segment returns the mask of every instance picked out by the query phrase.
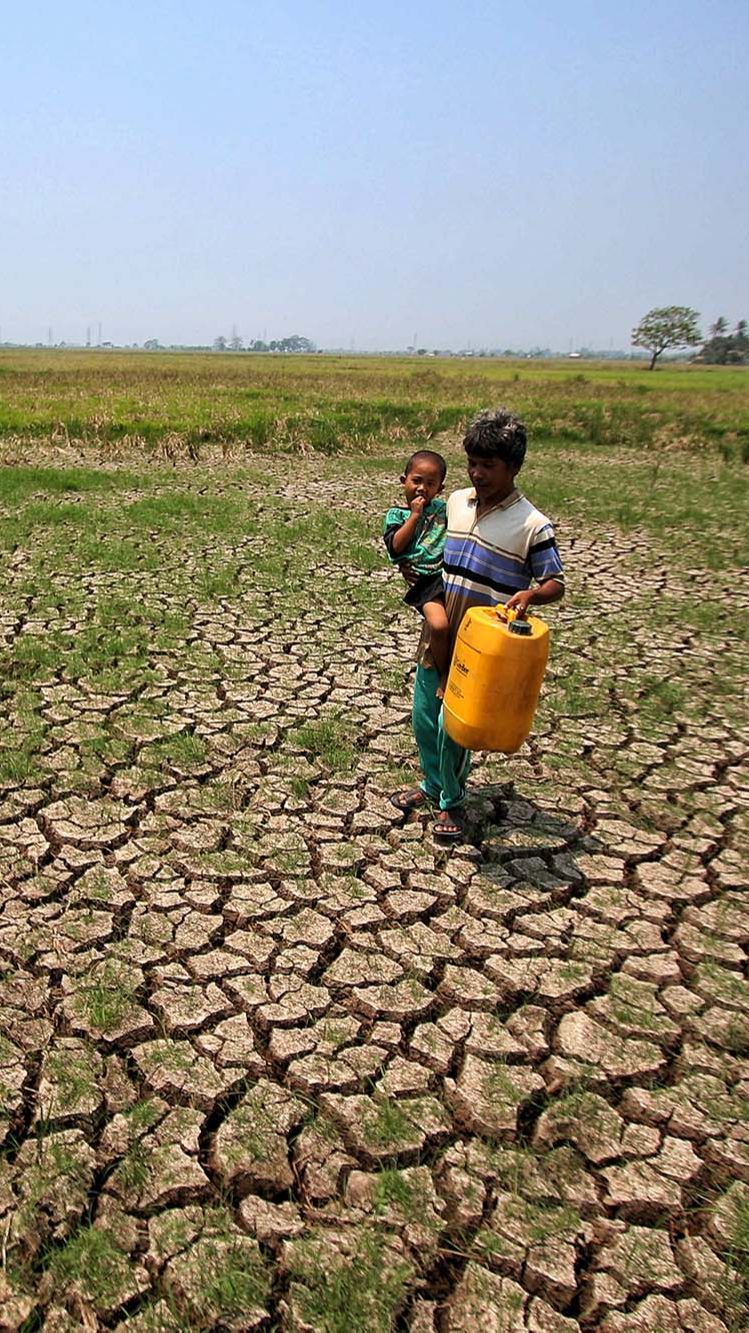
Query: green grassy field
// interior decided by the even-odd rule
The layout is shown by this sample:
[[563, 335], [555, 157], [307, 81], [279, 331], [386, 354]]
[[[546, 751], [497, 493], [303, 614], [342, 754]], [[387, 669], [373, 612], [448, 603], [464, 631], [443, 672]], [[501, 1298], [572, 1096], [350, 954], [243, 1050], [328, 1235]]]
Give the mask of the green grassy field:
[[277, 357], [240, 355], [0, 351], [0, 438], [71, 440], [110, 446], [120, 443], [194, 453], [204, 444], [241, 445], [257, 451], [309, 449], [330, 453], [428, 437], [457, 427], [486, 404], [507, 400], [526, 420], [535, 440], [587, 447], [644, 448], [658, 452], [682, 447], [715, 452], [725, 459], [749, 459], [749, 379], [743, 369], [670, 366], [651, 373], [639, 365], [610, 363], [529, 362], [322, 357]]
[[[271, 594], [282, 614], [294, 614], [305, 604], [307, 571], [316, 558], [335, 558], [329, 578], [347, 597], [388, 603], [366, 576], [383, 565], [377, 530], [380, 510], [395, 491], [405, 453], [426, 440], [445, 452], [449, 463], [448, 490], [465, 480], [459, 430], [480, 405], [502, 402], [525, 415], [532, 440], [521, 483], [535, 501], [555, 518], [562, 546], [605, 531], [628, 535], [639, 555], [651, 545], [653, 562], [667, 561], [682, 590], [660, 601], [643, 589], [643, 612], [665, 623], [742, 638], [746, 628], [746, 600], [738, 589], [727, 627], [725, 593], [740, 568], [749, 565], [747, 467], [739, 460], [749, 419], [749, 377], [740, 370], [669, 368], [655, 373], [624, 367], [454, 362], [431, 365], [404, 360], [183, 355], [3, 353], [0, 357], [0, 548], [7, 562], [0, 579], [10, 606], [31, 597], [35, 613], [54, 616], [44, 633], [22, 635], [4, 662], [7, 682], [34, 684], [53, 670], [64, 653], [68, 671], [85, 674], [101, 689], [115, 689], [139, 675], [155, 642], [166, 647], [187, 629], [186, 605], [236, 597], [246, 542], [253, 552], [253, 596], [260, 602]], [[293, 453], [302, 458], [310, 490], [301, 512], [298, 499], [279, 497], [285, 474], [294, 477]], [[86, 599], [79, 577], [85, 572], [98, 581], [95, 611], [73, 630]], [[149, 594], [135, 604], [125, 590], [138, 577], [149, 590], [168, 582], [168, 600]], [[593, 583], [577, 601], [605, 615]]]
[[[10, 616], [30, 614], [32, 624], [1, 653], [5, 698], [14, 702], [0, 742], [4, 775], [32, 779], [43, 742], [36, 690], [59, 671], [103, 693], [142, 689], [154, 680], [153, 656], [178, 651], [198, 669], [211, 670], [203, 650], [187, 643], [195, 606], [219, 608], [238, 599], [258, 613], [270, 598], [282, 621], [301, 615], [311, 600], [309, 570], [321, 561], [326, 570], [326, 596], [357, 607], [370, 620], [385, 616], [395, 603], [393, 587], [370, 577], [384, 566], [378, 521], [396, 486], [405, 453], [425, 439], [446, 452], [449, 490], [466, 481], [459, 429], [477, 406], [502, 400], [537, 423], [521, 483], [536, 502], [554, 517], [565, 554], [592, 537], [625, 547], [618, 569], [629, 601], [624, 625], [594, 578], [573, 582], [574, 607], [600, 620], [612, 645], [625, 645], [638, 615], [667, 632], [693, 631], [724, 652], [721, 686], [729, 712], [741, 707], [740, 666], [735, 652], [747, 631], [747, 603], [737, 571], [749, 565], [747, 471], [734, 448], [749, 383], [741, 371], [592, 369], [583, 374], [564, 365], [513, 367], [446, 362], [433, 369], [409, 362], [190, 356], [6, 354], [2, 379], [12, 390], [2, 409], [16, 424], [0, 443], [0, 551], [5, 555], [0, 585]], [[629, 438], [623, 425], [618, 444], [586, 433], [582, 424], [593, 403], [602, 420], [661, 422], [710, 415], [706, 438], [669, 435], [660, 446]], [[573, 653], [558, 687], [559, 706], [593, 708], [597, 696], [576, 669]], [[332, 452], [317, 453], [301, 421], [314, 415], [338, 431], [345, 410], [352, 434]], [[654, 678], [643, 716], [697, 703], [680, 684]], [[260, 395], [273, 422], [285, 422], [282, 439], [269, 435], [262, 448], [242, 434]], [[211, 423], [212, 438], [189, 451], [173, 442], [188, 420]], [[106, 733], [86, 740], [93, 772], [101, 755], [118, 758]], [[660, 596], [640, 570], [668, 570], [669, 594]], [[134, 443], [139, 403], [152, 442], [146, 453]], [[103, 435], [106, 404], [122, 435], [118, 440]], [[293, 400], [299, 436], [293, 447], [285, 413]], [[355, 408], [369, 423], [366, 438], [351, 428]]]
[[[0, 444], [5, 458], [25, 467], [39, 442], [70, 450], [95, 471], [39, 475], [5, 469], [0, 480], [0, 544], [8, 550], [33, 526], [63, 529], [68, 543], [71, 528], [90, 535], [89, 511], [96, 495], [133, 484], [138, 492], [157, 485], [161, 466], [180, 458], [215, 461], [216, 448], [234, 472], [248, 454], [256, 475], [263, 459], [281, 454], [319, 455], [322, 475], [337, 471], [324, 460], [345, 455], [348, 467], [365, 477], [399, 470], [403, 453], [428, 440], [437, 442], [460, 470], [459, 435], [471, 415], [484, 406], [504, 403], [524, 417], [532, 443], [523, 481], [535, 500], [578, 530], [591, 523], [641, 529], [675, 553], [685, 548], [704, 571], [749, 564], [746, 543], [747, 480], [744, 464], [749, 458], [749, 376], [742, 369], [671, 366], [652, 373], [633, 365], [505, 362], [359, 358], [286, 358], [173, 354], [5, 352], [0, 354]], [[193, 505], [189, 520], [205, 524], [243, 522], [240, 494], [231, 511], [222, 503], [220, 519]], [[184, 522], [186, 499], [166, 502], [162, 496], [152, 517], [155, 524]], [[131, 531], [150, 518], [143, 498], [117, 519]], [[115, 478], [98, 465], [115, 460], [131, 465]], [[155, 464], [136, 478], [132, 462]], [[51, 488], [53, 507], [45, 509], [45, 487]], [[75, 510], [61, 503], [75, 494]], [[127, 543], [115, 558], [127, 561]]]

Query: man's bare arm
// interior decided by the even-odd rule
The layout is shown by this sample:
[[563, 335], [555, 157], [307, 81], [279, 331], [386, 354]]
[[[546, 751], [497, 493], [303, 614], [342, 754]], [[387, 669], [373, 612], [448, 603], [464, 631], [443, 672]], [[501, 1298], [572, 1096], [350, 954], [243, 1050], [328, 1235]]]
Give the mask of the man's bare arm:
[[535, 587], [520, 591], [511, 596], [506, 603], [507, 608], [517, 610], [520, 616], [525, 616], [529, 605], [548, 605], [558, 601], [563, 597], [565, 589], [563, 583], [552, 577]]

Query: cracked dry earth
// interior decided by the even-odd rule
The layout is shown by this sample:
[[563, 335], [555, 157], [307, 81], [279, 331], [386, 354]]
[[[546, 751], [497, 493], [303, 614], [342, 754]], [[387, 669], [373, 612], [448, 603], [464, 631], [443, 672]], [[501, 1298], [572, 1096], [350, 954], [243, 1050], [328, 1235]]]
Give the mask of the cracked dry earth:
[[[370, 611], [355, 608], [318, 570], [309, 609], [285, 617], [253, 595], [252, 562], [238, 541], [239, 587], [234, 597], [190, 604], [186, 642], [154, 649], [148, 684], [104, 697], [59, 667], [41, 685], [46, 780], [0, 788], [1, 1129], [0, 1190], [0, 1328], [410, 1330], [414, 1333], [591, 1329], [715, 1332], [743, 1327], [741, 1288], [732, 1269], [737, 1222], [749, 1210], [749, 1002], [745, 981], [749, 915], [741, 866], [747, 849], [746, 741], [715, 688], [714, 643], [648, 622], [641, 599], [666, 597], [673, 574], [653, 567], [645, 540], [609, 534], [564, 541], [573, 594], [553, 620], [553, 667], [532, 743], [513, 759], [485, 756], [474, 767], [468, 843], [452, 850], [434, 843], [426, 816], [402, 823], [387, 798], [412, 760], [406, 674], [418, 629], [388, 575], [350, 573], [340, 552], [330, 566], [351, 586], [365, 579], [377, 595]], [[653, 674], [681, 676], [704, 707], [641, 721], [638, 697]], [[303, 726], [329, 717], [354, 728], [348, 760], [336, 767], [309, 744]], [[32, 604], [3, 618], [5, 645], [46, 626]], [[116, 577], [124, 594], [171, 596], [162, 572]], [[567, 709], [558, 682], [574, 668], [599, 702]], [[83, 741], [101, 730], [123, 743], [120, 759], [94, 763]], [[201, 752], [164, 759], [157, 746], [174, 735], [200, 738]], [[85, 598], [100, 586], [86, 571], [74, 576]], [[579, 607], [593, 591], [600, 613]]]

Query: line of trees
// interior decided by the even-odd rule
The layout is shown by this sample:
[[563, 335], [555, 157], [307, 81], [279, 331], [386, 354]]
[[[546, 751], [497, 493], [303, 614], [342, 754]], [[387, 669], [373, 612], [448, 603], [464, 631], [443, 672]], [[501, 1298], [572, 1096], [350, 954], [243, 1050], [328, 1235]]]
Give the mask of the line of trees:
[[253, 340], [245, 347], [241, 338], [235, 334], [228, 340], [223, 336], [218, 336], [213, 343], [213, 350], [219, 352], [229, 351], [272, 352], [303, 353], [315, 353], [316, 345], [311, 340], [296, 334], [280, 340], [273, 340], [267, 342], [260, 340]]
[[728, 321], [721, 315], [710, 328], [708, 339], [704, 340], [699, 329], [699, 313], [689, 307], [671, 306], [651, 309], [641, 320], [631, 334], [632, 345], [646, 349], [651, 356], [649, 368], [654, 369], [657, 359], [667, 350], [673, 350], [703, 344], [693, 361], [703, 364], [749, 364], [749, 340], [747, 320], [739, 320], [733, 332], [729, 332]]
[[721, 315], [710, 328], [708, 337], [694, 360], [703, 364], [738, 365], [749, 364], [749, 327], [746, 320], [742, 319], [737, 322], [733, 331], [729, 330], [728, 321]]

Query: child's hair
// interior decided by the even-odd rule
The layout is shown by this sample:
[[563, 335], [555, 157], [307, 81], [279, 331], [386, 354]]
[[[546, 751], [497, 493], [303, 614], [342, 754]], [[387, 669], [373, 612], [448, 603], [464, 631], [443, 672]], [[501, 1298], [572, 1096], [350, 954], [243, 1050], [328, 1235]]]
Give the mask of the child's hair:
[[463, 444], [465, 452], [486, 458], [498, 457], [508, 465], [519, 469], [525, 458], [527, 440], [525, 426], [518, 417], [504, 408], [493, 411], [483, 411], [476, 416], [470, 424], [464, 437]]
[[413, 453], [408, 459], [404, 467], [403, 475], [408, 476], [414, 464], [419, 460], [428, 460], [435, 464], [440, 468], [441, 474], [441, 480], [444, 481], [447, 471], [447, 464], [443, 456], [434, 451], [428, 450], [420, 450]]

